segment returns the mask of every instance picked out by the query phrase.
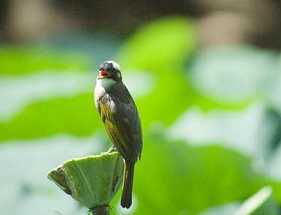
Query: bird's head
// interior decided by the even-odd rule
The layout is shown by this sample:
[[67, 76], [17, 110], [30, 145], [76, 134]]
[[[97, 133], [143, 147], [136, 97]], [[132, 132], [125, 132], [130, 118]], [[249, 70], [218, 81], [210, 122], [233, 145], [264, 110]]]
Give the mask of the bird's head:
[[122, 79], [121, 73], [120, 71], [120, 67], [116, 62], [112, 61], [105, 61], [105, 62], [101, 64], [99, 68], [98, 79], [111, 79], [117, 82], [121, 81]]

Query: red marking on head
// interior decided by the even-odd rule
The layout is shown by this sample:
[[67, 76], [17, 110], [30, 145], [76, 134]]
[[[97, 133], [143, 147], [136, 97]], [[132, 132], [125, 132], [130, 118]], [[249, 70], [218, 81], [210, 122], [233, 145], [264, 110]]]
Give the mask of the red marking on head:
[[102, 69], [100, 70], [99, 71], [99, 77], [103, 78], [101, 77], [107, 77], [109, 74], [106, 70]]

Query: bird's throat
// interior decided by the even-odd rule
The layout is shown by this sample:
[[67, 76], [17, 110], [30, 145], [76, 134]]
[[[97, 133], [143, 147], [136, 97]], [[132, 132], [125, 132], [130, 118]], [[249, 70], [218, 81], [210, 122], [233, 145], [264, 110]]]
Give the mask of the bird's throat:
[[100, 87], [105, 88], [103, 89], [108, 90], [117, 83], [116, 81], [110, 78], [104, 78], [102, 79], [98, 79], [97, 82], [97, 86]]

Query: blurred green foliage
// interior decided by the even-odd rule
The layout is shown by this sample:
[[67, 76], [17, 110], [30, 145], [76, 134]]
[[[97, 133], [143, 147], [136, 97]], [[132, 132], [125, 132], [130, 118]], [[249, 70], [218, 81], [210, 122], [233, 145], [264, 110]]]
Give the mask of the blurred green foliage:
[[[141, 70], [155, 76], [156, 82], [151, 92], [137, 100], [137, 103], [140, 111], [144, 130], [148, 129], [152, 123], [159, 123], [166, 126], [171, 125], [189, 106], [198, 105], [206, 110], [216, 108], [237, 109], [245, 106], [240, 104], [234, 104], [220, 103], [199, 94], [188, 81], [185, 72], [185, 62], [195, 51], [197, 46], [196, 37], [194, 26], [182, 18], [166, 18], [166, 19], [154, 22], [146, 26], [126, 41], [119, 55], [121, 65], [124, 66], [125, 76], [127, 71]], [[59, 133], [71, 133], [78, 136], [87, 136], [93, 133], [100, 123], [93, 105], [93, 96], [90, 88], [88, 93], [69, 98], [56, 98], [45, 101], [39, 101], [31, 104], [9, 121], [0, 122], [0, 140], [17, 139], [27, 139], [43, 137]], [[2, 50], [4, 59], [10, 59], [7, 64], [8, 71], [14, 73], [37, 72], [41, 70], [53, 70], [59, 72], [72, 68], [71, 71], [88, 68], [89, 63], [85, 62], [82, 57], [69, 58], [63, 55], [60, 57], [55, 54], [49, 53], [45, 55], [37, 50], [30, 51], [22, 49], [18, 50], [14, 48], [12, 49]], [[28, 63], [24, 66], [20, 63]]]
[[[125, 69], [134, 70], [141, 70], [154, 75], [157, 81], [152, 92], [138, 101], [142, 116], [144, 127], [147, 127], [152, 120], [160, 122], [169, 125], [174, 122], [177, 117], [187, 109], [190, 105], [197, 105], [201, 107], [205, 110], [209, 110], [213, 108], [234, 109], [245, 107], [245, 103], [234, 104], [230, 104], [219, 102], [199, 94], [193, 87], [189, 81], [186, 69], [186, 65], [193, 56], [197, 48], [197, 38], [194, 24], [189, 23], [185, 18], [176, 18], [172, 17], [150, 23], [142, 28], [134, 35], [129, 39], [121, 50], [119, 55], [120, 63], [125, 66]], [[163, 104], [161, 105], [152, 105], [154, 104]]]
[[0, 75], [20, 75], [38, 72], [46, 71], [50, 72], [67, 71], [84, 71], [89, 70], [90, 65], [89, 60], [84, 56], [79, 55], [75, 54], [64, 54], [60, 52], [54, 51], [44, 48], [22, 47], [23, 48], [6, 46], [0, 48], [0, 58], [1, 62], [0, 67]]
[[193, 25], [184, 18], [176, 18], [172, 17], [172, 18], [161, 19], [148, 24], [141, 28], [130, 38], [127, 40], [125, 45], [121, 48], [119, 56], [121, 65], [124, 65], [124, 69], [131, 68], [140, 69], [154, 73], [162, 76], [165, 73], [173, 74], [181, 71], [182, 67], [185, 62], [186, 57], [191, 56], [194, 52], [197, 46], [197, 41], [196, 32]]
[[28, 106], [21, 112], [7, 122], [0, 122], [0, 130], [2, 131], [0, 135], [0, 140], [21, 139], [33, 139], [43, 137], [47, 137], [51, 135], [62, 133], [70, 133], [79, 136], [90, 136], [101, 124], [98, 117], [98, 114], [95, 110], [93, 99], [93, 95], [88, 93], [83, 94], [67, 98], [67, 97], [50, 99], [50, 100], [36, 102]]
[[209, 207], [243, 199], [255, 192], [265, 185], [271, 185], [275, 188], [274, 198], [281, 203], [281, 183], [273, 181], [256, 173], [252, 168], [250, 159], [232, 150], [223, 148], [215, 145], [195, 147], [179, 141], [172, 141], [156, 136], [150, 136], [145, 138], [146, 142], [142, 159], [137, 165], [136, 172], [135, 187], [137, 203], [138, 206], [134, 214], [187, 214], [191, 215], [196, 214]]

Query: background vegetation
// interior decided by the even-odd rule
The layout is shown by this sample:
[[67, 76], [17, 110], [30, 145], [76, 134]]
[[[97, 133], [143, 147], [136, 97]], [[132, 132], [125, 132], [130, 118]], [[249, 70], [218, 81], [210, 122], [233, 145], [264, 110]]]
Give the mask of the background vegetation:
[[[168, 12], [156, 14], [148, 19], [140, 19], [133, 26], [119, 20], [120, 30], [113, 28], [104, 29], [98, 25], [93, 29], [70, 28], [57, 32], [52, 29], [43, 35], [21, 34], [11, 27], [13, 34], [4, 33], [0, 50], [0, 156], [1, 177], [0, 210], [5, 214], [85, 214], [85, 210], [56, 188], [46, 177], [48, 171], [65, 160], [106, 150], [110, 145], [93, 104], [93, 88], [98, 65], [104, 60], [111, 59], [118, 61], [121, 66], [125, 80], [135, 99], [141, 115], [144, 139], [144, 149], [141, 161], [137, 164], [134, 191], [134, 206], [128, 211], [119, 208], [120, 193], [114, 200], [112, 214], [150, 214], [225, 215], [234, 214], [243, 202], [265, 186], [272, 188], [272, 195], [258, 206], [270, 202], [269, 207], [263, 207], [255, 213], [271, 215], [280, 214], [281, 194], [281, 150], [280, 146], [281, 130], [280, 100], [281, 62], [279, 51], [270, 49], [252, 37], [248, 40], [241, 36], [234, 37], [232, 32], [224, 34], [213, 25], [215, 18], [210, 21], [208, 16], [195, 11], [195, 6], [193, 13], [187, 12], [194, 19], [186, 17], [186, 12], [175, 9], [178, 15]], [[235, 29], [235, 17], [229, 20], [230, 29]], [[237, 35], [244, 35], [246, 31], [236, 28]], [[217, 29], [217, 38], [211, 37]], [[225, 7], [222, 12], [229, 18]], [[86, 18], [82, 16], [83, 20], [91, 20], [91, 16]], [[205, 22], [209, 24], [206, 33]]]

